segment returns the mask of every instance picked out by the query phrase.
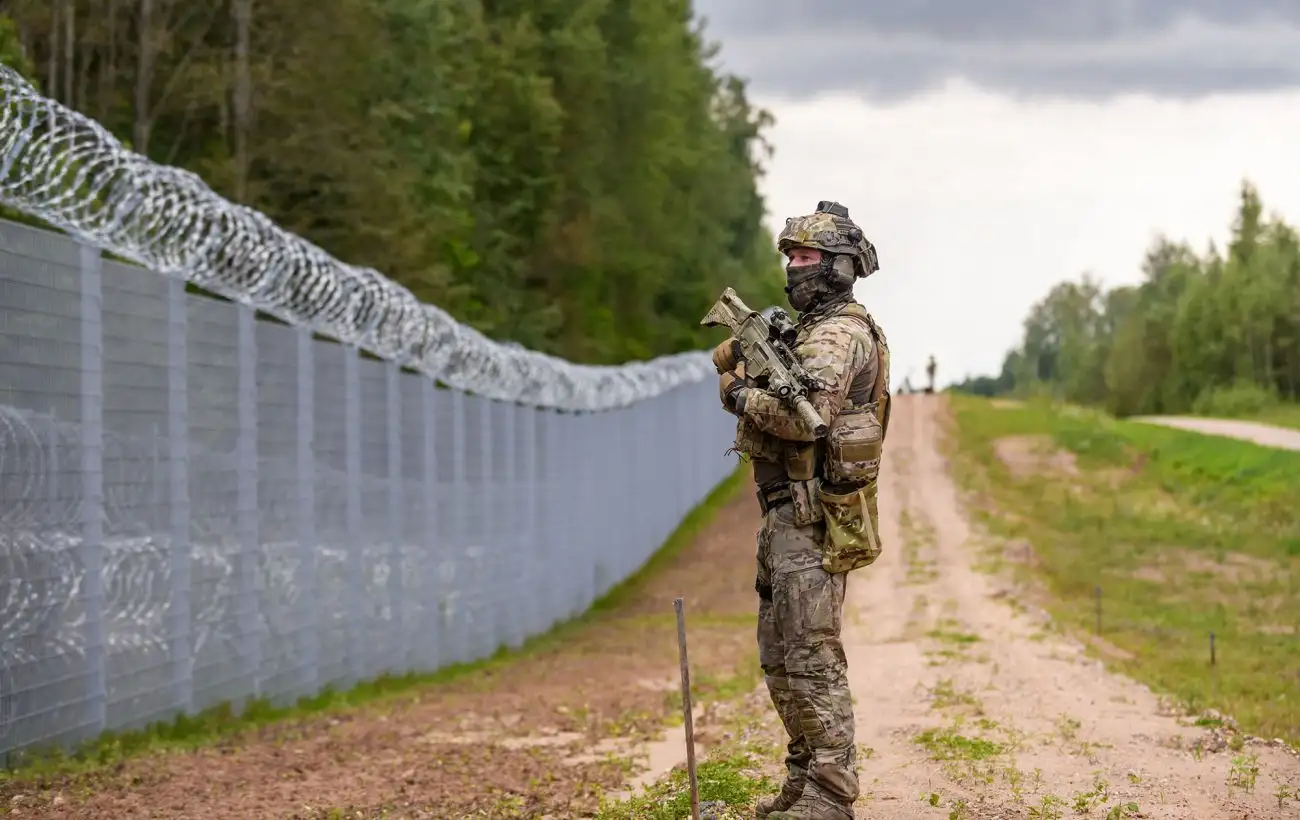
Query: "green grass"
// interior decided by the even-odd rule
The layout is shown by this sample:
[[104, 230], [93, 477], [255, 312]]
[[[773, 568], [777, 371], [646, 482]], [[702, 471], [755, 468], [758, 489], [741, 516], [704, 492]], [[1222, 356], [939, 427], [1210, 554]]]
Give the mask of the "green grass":
[[959, 734], [953, 726], [937, 729], [924, 730], [913, 738], [916, 743], [926, 749], [932, 760], [939, 761], [962, 760], [981, 761], [1003, 754], [1005, 750], [1003, 745], [985, 738], [974, 738]]
[[[730, 748], [725, 755], [713, 756], [697, 763], [697, 783], [701, 805], [707, 802], [714, 803], [714, 816], [724, 818], [752, 817], [752, 811], [741, 813], [752, 806], [757, 798], [774, 790], [772, 780], [756, 773], [760, 760], [754, 753]], [[676, 768], [665, 778], [649, 786], [644, 792], [627, 800], [603, 805], [596, 820], [678, 820], [691, 817], [691, 810], [688, 775], [683, 768]]]
[[[1141, 423], [1117, 421], [1094, 411], [1036, 403], [1006, 409], [972, 397], [950, 396], [957, 429], [956, 469], [959, 480], [979, 497], [983, 522], [994, 535], [1030, 541], [1039, 560], [1035, 571], [1050, 593], [1049, 610], [1069, 630], [1093, 632], [1096, 620], [1095, 588], [1101, 587], [1102, 638], [1128, 655], [1110, 654], [1118, 669], [1181, 701], [1192, 710], [1215, 707], [1235, 716], [1245, 732], [1300, 742], [1300, 558], [1300, 454]], [[1051, 468], [1017, 476], [998, 458], [997, 439], [1031, 434], [1075, 455], [1078, 475]], [[1209, 633], [1216, 636], [1218, 665], [1209, 664]]]
[[[265, 700], [248, 700], [238, 707], [230, 702], [130, 732], [107, 732], [71, 751], [51, 749], [10, 756], [0, 774], [0, 786], [7, 780], [30, 780], [98, 769], [144, 753], [190, 749], [209, 744], [258, 728], [374, 704], [460, 679], [472, 673], [497, 670], [533, 653], [555, 649], [581, 630], [627, 602], [659, 569], [671, 562], [739, 491], [746, 480], [749, 469], [742, 465], [719, 483], [706, 498], [692, 509], [660, 548], [638, 571], [609, 590], [581, 615], [558, 624], [545, 633], [531, 638], [515, 649], [500, 647], [492, 656], [468, 663], [454, 664], [435, 671], [382, 676], [340, 691], [327, 687], [315, 695], [302, 698], [292, 705], [276, 706]], [[713, 681], [702, 681], [706, 690]]]

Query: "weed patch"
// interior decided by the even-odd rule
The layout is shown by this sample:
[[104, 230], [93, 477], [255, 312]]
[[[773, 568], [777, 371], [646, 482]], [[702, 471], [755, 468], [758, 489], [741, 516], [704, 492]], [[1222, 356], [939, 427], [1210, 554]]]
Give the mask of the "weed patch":
[[[701, 804], [711, 804], [711, 816], [718, 819], [747, 817], [746, 810], [751, 808], [756, 798], [774, 789], [770, 779], [758, 773], [759, 762], [753, 755], [734, 752], [725, 757], [707, 759], [697, 764], [697, 780]], [[678, 820], [691, 817], [691, 810], [688, 775], [683, 768], [676, 768], [666, 778], [652, 785], [645, 793], [621, 802], [604, 805], [596, 816], [600, 820]]]
[[[721, 724], [721, 734], [726, 740], [708, 751], [703, 760], [697, 762], [697, 780], [701, 805], [714, 820], [736, 820], [752, 817], [754, 803], [758, 797], [775, 792], [778, 785], [763, 772], [764, 763], [778, 753], [776, 747], [764, 739], [766, 732], [764, 721], [771, 718], [764, 694], [751, 685], [746, 692], [738, 694], [721, 706], [730, 713]], [[691, 816], [689, 781], [685, 766], [679, 766], [640, 793], [623, 800], [602, 800], [596, 816], [597, 820], [678, 820]]]
[[914, 739], [916, 743], [926, 749], [932, 760], [938, 761], [957, 760], [980, 761], [1002, 754], [1005, 750], [1002, 744], [987, 739], [968, 737], [957, 732], [956, 727], [946, 727], [939, 729], [929, 729], [918, 734]]

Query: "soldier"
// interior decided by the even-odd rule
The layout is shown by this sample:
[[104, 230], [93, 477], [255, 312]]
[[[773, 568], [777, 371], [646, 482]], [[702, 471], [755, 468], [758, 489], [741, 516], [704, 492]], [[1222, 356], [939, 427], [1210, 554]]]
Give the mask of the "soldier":
[[822, 201], [812, 215], [788, 219], [778, 238], [778, 249], [788, 258], [786, 296], [799, 316], [795, 354], [819, 383], [808, 398], [830, 430], [818, 441], [808, 423], [775, 396], [746, 381], [735, 340], [725, 341], [714, 350], [723, 407], [738, 417], [735, 450], [752, 461], [763, 518], [757, 540], [758, 646], [768, 692], [788, 734], [786, 779], [778, 796], [760, 801], [756, 816], [770, 820], [850, 820], [859, 789], [854, 738], [854, 718], [840, 629], [847, 572], [872, 563], [880, 553], [876, 505], [876, 483], [889, 414], [889, 353], [884, 333], [853, 295], [853, 284], [878, 270], [877, 252], [841, 204]]
[[928, 382], [927, 394], [933, 394], [935, 386], [935, 376], [937, 364], [934, 356], [931, 353], [926, 366], [926, 371]]

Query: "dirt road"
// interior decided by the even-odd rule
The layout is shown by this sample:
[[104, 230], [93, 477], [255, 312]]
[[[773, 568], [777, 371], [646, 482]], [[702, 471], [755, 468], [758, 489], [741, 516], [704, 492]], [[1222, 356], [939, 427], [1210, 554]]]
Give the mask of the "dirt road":
[[1276, 426], [1245, 421], [1194, 417], [1164, 416], [1155, 417], [1133, 417], [1133, 421], [1150, 423], [1197, 432], [1240, 439], [1275, 448], [1300, 451], [1300, 431]]
[[[943, 396], [907, 396], [895, 408], [880, 496], [886, 552], [876, 565], [850, 576], [846, 624], [859, 744], [872, 750], [863, 755], [859, 818], [951, 818], [1076, 817], [1076, 801], [1094, 817], [1107, 817], [1113, 806], [1135, 803], [1141, 813], [1109, 815], [1206, 820], [1300, 818], [1300, 803], [1293, 799], [1281, 808], [1274, 794], [1280, 783], [1300, 788], [1300, 758], [1274, 745], [1248, 745], [1239, 752], [1193, 750], [1198, 741], [1207, 744], [1210, 732], [1163, 713], [1155, 695], [1134, 682], [1109, 674], [1079, 646], [1044, 630], [1044, 618], [1017, 605], [1009, 587], [974, 568], [978, 551], [938, 446]], [[1245, 755], [1258, 755], [1253, 795], [1229, 786], [1230, 780], [1243, 787], [1252, 776]], [[1100, 800], [1099, 779], [1108, 799]]]

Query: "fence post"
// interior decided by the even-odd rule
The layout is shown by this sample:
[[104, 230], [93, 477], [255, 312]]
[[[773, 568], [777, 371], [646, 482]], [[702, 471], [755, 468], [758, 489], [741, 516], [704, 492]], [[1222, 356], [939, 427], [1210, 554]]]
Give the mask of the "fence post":
[[421, 642], [428, 642], [423, 657], [428, 668], [437, 669], [444, 665], [442, 650], [443, 626], [441, 616], [440, 552], [441, 546], [438, 536], [437, 504], [439, 499], [438, 484], [436, 435], [437, 429], [435, 412], [436, 388], [431, 379], [424, 378], [420, 380], [421, 392], [423, 461], [422, 470], [424, 493], [419, 507], [423, 510], [424, 535], [418, 547], [426, 558], [420, 563], [424, 567], [432, 567], [432, 573], [421, 573], [426, 582], [422, 588], [423, 629], [419, 632]]
[[[711, 466], [711, 459], [716, 457], [716, 451], [713, 446], [714, 440], [714, 425], [700, 425], [700, 439], [701, 467], [700, 471], [701, 479], [697, 488], [695, 503], [700, 503], [714, 487], [720, 478], [719, 471], [715, 466]], [[702, 406], [704, 405], [707, 388], [701, 383], [696, 390], [696, 401]], [[725, 417], [721, 412], [714, 414], [715, 424], [720, 428]], [[721, 411], [720, 407], [716, 408]]]
[[587, 515], [582, 516], [583, 536], [581, 543], [585, 551], [578, 566], [586, 565], [587, 571], [580, 576], [586, 580], [573, 615], [578, 615], [587, 609], [594, 600], [598, 583], [597, 574], [600, 570], [598, 540], [600, 530], [599, 519], [590, 513], [598, 508], [597, 483], [601, 474], [587, 466], [599, 462], [595, 456], [600, 453], [601, 419], [598, 412], [583, 411], [574, 414], [574, 436], [581, 455], [572, 466], [581, 484], [581, 509], [588, 511]]
[[319, 658], [321, 619], [318, 604], [315, 517], [314, 413], [314, 343], [312, 331], [305, 326], [296, 329], [297, 347], [297, 400], [296, 404], [297, 426], [296, 444], [297, 500], [297, 522], [299, 562], [299, 615], [303, 639], [303, 674], [305, 678], [302, 694], [314, 693], [320, 685]]
[[257, 491], [258, 471], [256, 366], [257, 362], [256, 320], [253, 308], [240, 304], [237, 309], [238, 325], [238, 355], [237, 526], [240, 544], [237, 577], [238, 623], [240, 632], [239, 649], [243, 671], [250, 681], [250, 698], [255, 699], [261, 696], [261, 631], [260, 604], [257, 594], [258, 557], [261, 550]]
[[658, 421], [653, 399], [642, 399], [624, 408], [621, 413], [630, 421], [630, 447], [634, 461], [642, 466], [639, 475], [630, 484], [640, 501], [632, 510], [637, 529], [642, 533], [636, 559], [642, 561], [648, 558], [658, 546], [654, 539], [659, 518], [658, 499], [664, 477], [659, 473], [657, 460], [662, 448], [647, 447], [645, 443], [664, 441], [658, 435]]
[[686, 431], [686, 424], [690, 417], [690, 413], [686, 412], [686, 399], [690, 393], [688, 387], [678, 386], [672, 391], [672, 412], [673, 428], [672, 441], [677, 442], [677, 451], [673, 460], [672, 469], [677, 475], [677, 503], [675, 519], [679, 521], [685, 517], [690, 508], [690, 494], [693, 488], [690, 484], [690, 440]]
[[452, 459], [452, 496], [455, 501], [452, 511], [453, 521], [451, 543], [453, 564], [448, 617], [454, 648], [450, 660], [455, 663], [469, 660], [470, 643], [468, 633], [468, 619], [464, 603], [465, 599], [464, 578], [462, 574], [467, 550], [469, 492], [466, 486], [465, 395], [460, 389], [451, 389], [452, 416], [451, 423]]
[[495, 495], [509, 499], [510, 516], [504, 518], [506, 529], [500, 541], [501, 558], [497, 562], [502, 570], [500, 574], [508, 577], [509, 586], [499, 598], [496, 607], [504, 626], [502, 640], [512, 648], [517, 648], [522, 642], [528, 607], [518, 605], [526, 600], [524, 586], [526, 580], [523, 569], [525, 565], [527, 545], [520, 514], [524, 506], [512, 503], [521, 497], [521, 484], [517, 470], [520, 414], [520, 405], [513, 401], [503, 401], [498, 404], [504, 417], [503, 442], [504, 456], [501, 486]]
[[[600, 411], [592, 417], [600, 423], [592, 425], [591, 436], [598, 451], [611, 452], [624, 452], [635, 467], [621, 486], [612, 486], [612, 482], [598, 482], [594, 489], [601, 498], [593, 498], [594, 508], [599, 510], [599, 523], [595, 531], [593, 560], [601, 569], [594, 595], [600, 595], [622, 578], [640, 548], [637, 542], [645, 542], [645, 504], [655, 502], [645, 497], [646, 473], [652, 470], [645, 462], [645, 449], [642, 445], [643, 431], [638, 429], [632, 411], [634, 405]], [[641, 537], [616, 538], [620, 525], [630, 525]], [[626, 521], [629, 511], [633, 517], [633, 521]], [[627, 499], [637, 499], [628, 505]]]
[[366, 600], [367, 584], [363, 554], [361, 526], [361, 445], [360, 371], [359, 350], [347, 345], [344, 357], [346, 442], [345, 449], [347, 494], [346, 503], [347, 559], [347, 580], [343, 583], [348, 624], [348, 663], [352, 684], [365, 679], [367, 671], [365, 629], [367, 624], [361, 603]]
[[474, 587], [480, 599], [478, 632], [480, 648], [476, 657], [489, 657], [494, 653], [500, 641], [497, 612], [498, 598], [502, 587], [498, 562], [500, 550], [496, 537], [500, 530], [498, 518], [493, 508], [494, 490], [493, 418], [496, 402], [484, 398], [478, 403], [479, 415], [480, 485], [477, 489], [479, 505], [479, 538], [481, 551], [474, 563]]
[[[561, 564], [572, 568], [566, 579], [566, 597], [563, 617], [567, 619], [579, 614], [585, 589], [590, 583], [591, 574], [586, 562], [586, 545], [587, 529], [585, 517], [574, 516], [563, 519], [570, 531], [567, 535], [561, 532], [557, 533], [566, 547], [567, 554]], [[587, 509], [585, 494], [586, 484], [585, 475], [579, 465], [586, 462], [585, 453], [579, 451], [581, 444], [577, 429], [579, 416], [576, 411], [562, 412], [558, 415], [561, 446], [557, 448], [560, 454], [562, 465], [562, 485], [571, 493], [578, 509]]]
[[388, 491], [390, 537], [388, 591], [391, 617], [390, 632], [396, 644], [391, 663], [393, 670], [400, 673], [408, 668], [410, 643], [406, 627], [403, 587], [406, 578], [403, 546], [405, 542], [402, 443], [402, 424], [400, 380], [402, 376], [400, 366], [389, 362], [386, 367], [386, 395], [389, 486]]
[[538, 444], [537, 430], [541, 413], [534, 407], [519, 405], [519, 417], [521, 428], [521, 469], [524, 506], [524, 519], [521, 523], [524, 535], [522, 547], [523, 553], [522, 570], [524, 588], [520, 595], [526, 603], [523, 614], [525, 624], [522, 633], [524, 639], [541, 632], [544, 609], [540, 590], [546, 582], [542, 575], [544, 564], [541, 560], [541, 550], [545, 540], [539, 526], [539, 504], [538, 497], [541, 481], [537, 473], [538, 458], [536, 450]]
[[[639, 409], [643, 402], [637, 402], [628, 406], [604, 412], [609, 419], [606, 426], [604, 447], [631, 453], [631, 463], [638, 465], [629, 477], [628, 483], [611, 494], [609, 501], [601, 505], [607, 512], [605, 519], [607, 530], [611, 535], [606, 543], [617, 543], [619, 539], [611, 536], [618, 532], [629, 509], [637, 518], [637, 529], [641, 532], [640, 545], [632, 538], [615, 557], [616, 564], [607, 583], [611, 586], [637, 569], [653, 550], [654, 546], [647, 547], [653, 540], [653, 526], [647, 527], [646, 521], [655, 522], [663, 512], [654, 509], [655, 501], [653, 494], [664, 484], [667, 477], [659, 474], [651, 462], [664, 448], [667, 441], [654, 436], [653, 432], [638, 422]], [[630, 505], [623, 502], [629, 492], [635, 501]]]
[[533, 445], [534, 459], [535, 504], [534, 511], [537, 528], [535, 560], [539, 563], [536, 578], [540, 617], [538, 625], [539, 632], [550, 627], [555, 622], [559, 589], [556, 568], [560, 561], [553, 559], [555, 541], [553, 527], [556, 514], [552, 497], [557, 481], [555, 473], [556, 449], [553, 443], [555, 410], [539, 407], [535, 409], [536, 417]]
[[171, 577], [170, 600], [170, 617], [173, 701], [175, 707], [182, 715], [193, 710], [193, 673], [191, 607], [191, 566], [189, 472], [188, 385], [188, 348], [187, 303], [184, 280], [172, 277], [167, 280], [168, 350], [168, 417], [167, 438]]
[[81, 406], [82, 536], [81, 559], [85, 575], [83, 591], [86, 680], [85, 705], [85, 732], [88, 737], [95, 737], [105, 729], [107, 701], [103, 579], [104, 545], [103, 440], [103, 390], [102, 259], [98, 249], [82, 244], [80, 249], [81, 288], [80, 311], [81, 383]]

